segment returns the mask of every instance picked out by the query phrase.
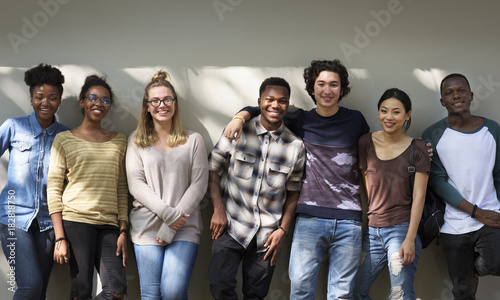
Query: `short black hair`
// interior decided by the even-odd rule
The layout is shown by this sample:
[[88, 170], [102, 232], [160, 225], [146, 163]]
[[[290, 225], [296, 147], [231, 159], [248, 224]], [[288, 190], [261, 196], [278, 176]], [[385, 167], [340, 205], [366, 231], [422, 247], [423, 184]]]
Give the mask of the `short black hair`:
[[259, 90], [259, 98], [261, 97], [266, 88], [266, 86], [270, 85], [281, 86], [286, 88], [289, 94], [290, 97], [291, 93], [291, 89], [289, 84], [285, 79], [278, 77], [270, 77], [266, 79], [265, 79], [262, 83]]
[[463, 78], [466, 82], [469, 88], [469, 92], [471, 90], [469, 81], [468, 80], [463, 74], [457, 73], [452, 73], [443, 78], [440, 85], [440, 93], [442, 96], [444, 82], [449, 79], [452, 78], [456, 77]]
[[65, 82], [65, 78], [59, 69], [50, 65], [45, 64], [41, 63], [41, 64], [26, 71], [24, 79], [25, 83], [30, 87], [30, 96], [33, 96], [33, 92], [34, 88], [40, 86], [44, 84], [50, 85], [56, 87], [59, 92], [59, 97], [62, 97], [63, 91], [63, 83]]
[[350, 83], [348, 78], [349, 76], [347, 69], [340, 60], [337, 59], [333, 60], [313, 60], [310, 66], [304, 69], [303, 77], [306, 84], [305, 90], [306, 90], [312, 99], [315, 104], [318, 104], [313, 94], [314, 92], [314, 85], [317, 78], [322, 71], [328, 71], [336, 73], [339, 75], [341, 88], [341, 94], [338, 101], [341, 101], [342, 98], [350, 93], [351, 89], [349, 86]]

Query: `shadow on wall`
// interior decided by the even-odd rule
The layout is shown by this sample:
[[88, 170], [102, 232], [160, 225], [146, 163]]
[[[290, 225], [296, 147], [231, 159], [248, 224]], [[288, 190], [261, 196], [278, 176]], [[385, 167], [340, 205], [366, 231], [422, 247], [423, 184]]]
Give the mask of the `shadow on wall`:
[[[156, 71], [163, 68], [170, 74], [178, 95], [182, 118], [185, 128], [199, 132], [203, 136], [208, 153], [219, 138], [224, 127], [239, 109], [248, 105], [257, 105], [258, 91], [261, 81], [270, 76], [279, 76], [288, 80], [292, 88], [291, 105], [307, 109], [313, 108], [313, 103], [305, 91], [302, 76], [303, 67], [266, 68], [250, 67], [187, 67], [171, 68], [148, 66], [107, 71], [108, 79], [116, 95], [116, 104], [106, 119], [105, 125], [107, 129], [121, 132], [127, 135], [135, 129], [141, 109], [144, 87]], [[414, 122], [412, 129], [417, 137], [425, 127], [442, 117], [443, 110], [439, 103], [438, 83], [445, 71], [433, 69], [427, 72], [409, 69], [398, 74], [406, 84], [414, 104]], [[417, 296], [427, 299], [450, 299], [448, 278], [444, 258], [440, 247], [432, 247], [423, 251], [415, 285]], [[353, 91], [340, 105], [363, 111], [373, 131], [380, 127], [376, 118], [376, 101], [385, 88], [376, 81], [373, 70], [358, 70], [352, 74]], [[0, 98], [8, 100], [2, 102], [3, 108], [0, 112], [0, 123], [8, 118], [29, 114], [32, 110], [29, 101], [28, 88], [23, 81], [23, 74], [26, 69], [12, 68], [0, 74]], [[64, 98], [57, 115], [59, 121], [72, 128], [80, 124], [83, 117], [80, 112], [77, 96], [86, 76], [100, 72], [88, 66], [63, 65], [61, 69], [66, 78]], [[191, 299], [206, 299], [209, 294], [207, 274], [212, 242], [209, 232], [209, 225], [213, 210], [209, 200], [206, 196], [201, 203], [201, 207], [204, 229], [196, 262], [191, 279], [189, 294]], [[274, 274], [268, 299], [289, 299], [288, 262], [291, 238], [288, 238]], [[55, 265], [49, 285], [49, 299], [60, 299], [69, 294], [69, 279], [67, 266]], [[476, 108], [485, 115], [500, 110], [497, 102], [480, 102], [490, 100], [486, 92], [494, 93], [483, 83], [492, 77], [486, 74], [470, 77], [472, 89], [481, 91]], [[127, 270], [127, 277], [129, 284], [128, 299], [139, 299], [139, 280], [132, 248], [129, 247], [129, 260]], [[480, 281], [479, 299], [500, 299], [497, 285], [492, 278], [485, 278]], [[388, 277], [381, 276], [374, 285], [373, 295], [375, 299], [386, 298], [389, 288]], [[321, 266], [316, 299], [326, 299], [326, 259]], [[4, 291], [8, 286], [7, 265], [3, 254], [0, 259], [0, 285]], [[1, 178], [6, 178], [7, 167], [6, 154], [1, 161]], [[241, 280], [238, 280], [239, 288], [241, 291]], [[97, 280], [94, 286], [99, 289]]]

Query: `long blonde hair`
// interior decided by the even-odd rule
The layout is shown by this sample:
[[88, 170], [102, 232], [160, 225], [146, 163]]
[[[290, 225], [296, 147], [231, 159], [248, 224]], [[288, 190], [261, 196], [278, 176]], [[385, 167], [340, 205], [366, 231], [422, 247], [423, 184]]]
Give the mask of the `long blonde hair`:
[[170, 77], [168, 73], [160, 69], [152, 78], [150, 82], [146, 85], [143, 98], [142, 110], [136, 131], [133, 140], [136, 145], [141, 148], [145, 148], [150, 146], [158, 141], [158, 135], [154, 128], [153, 120], [151, 115], [147, 110], [148, 106], [149, 92], [151, 88], [163, 86], [170, 89], [173, 93], [175, 97], [174, 106], [175, 104], [175, 112], [172, 121], [172, 126], [167, 141], [168, 147], [175, 147], [184, 144], [187, 139], [187, 133], [182, 124], [178, 102], [177, 94], [173, 86], [168, 79]]

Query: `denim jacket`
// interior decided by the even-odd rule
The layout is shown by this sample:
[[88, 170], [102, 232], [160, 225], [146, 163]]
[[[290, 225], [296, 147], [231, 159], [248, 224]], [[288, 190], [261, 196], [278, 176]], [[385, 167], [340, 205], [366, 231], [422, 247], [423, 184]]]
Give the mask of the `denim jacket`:
[[8, 168], [7, 182], [0, 195], [0, 223], [9, 226], [13, 226], [27, 232], [32, 222], [36, 217], [41, 231], [53, 228], [47, 205], [47, 174], [50, 158], [50, 152], [53, 140], [57, 133], [69, 129], [54, 119], [54, 123], [44, 130], [41, 126], [34, 113], [30, 115], [6, 120], [0, 128], [0, 156], [8, 149], [10, 153]]

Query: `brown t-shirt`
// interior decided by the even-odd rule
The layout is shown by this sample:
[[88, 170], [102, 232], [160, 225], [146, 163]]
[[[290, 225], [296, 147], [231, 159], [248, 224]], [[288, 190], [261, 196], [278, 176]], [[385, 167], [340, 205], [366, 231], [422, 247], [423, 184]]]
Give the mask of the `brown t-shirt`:
[[[367, 133], [360, 138], [358, 148], [359, 168], [367, 171], [367, 187], [369, 190], [368, 207], [368, 225], [374, 227], [384, 227], [409, 222], [412, 202], [412, 197], [410, 189], [409, 174], [408, 170], [409, 164], [409, 147], [401, 154], [395, 158], [388, 160], [380, 160], [376, 154], [372, 138], [372, 133]], [[430, 172], [430, 162], [425, 143], [418, 139], [415, 144], [414, 153], [414, 165], [417, 172]]]

